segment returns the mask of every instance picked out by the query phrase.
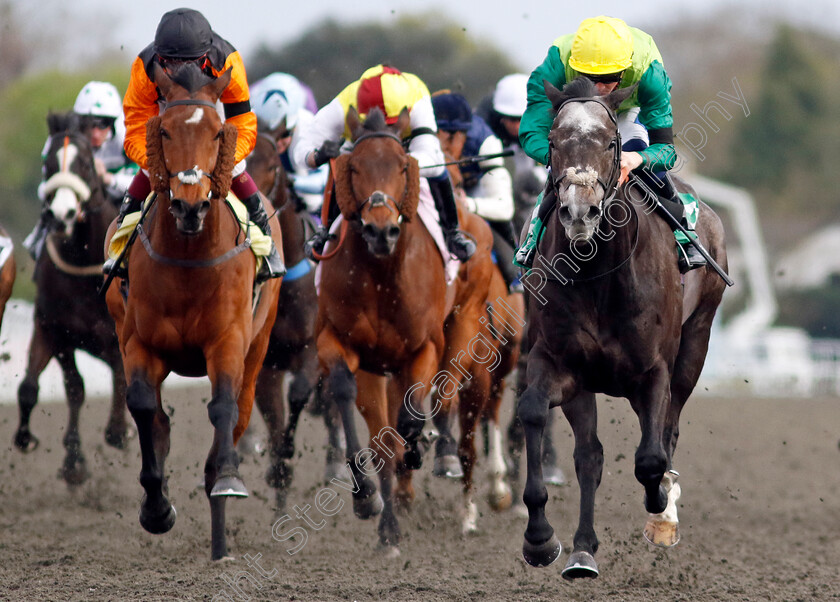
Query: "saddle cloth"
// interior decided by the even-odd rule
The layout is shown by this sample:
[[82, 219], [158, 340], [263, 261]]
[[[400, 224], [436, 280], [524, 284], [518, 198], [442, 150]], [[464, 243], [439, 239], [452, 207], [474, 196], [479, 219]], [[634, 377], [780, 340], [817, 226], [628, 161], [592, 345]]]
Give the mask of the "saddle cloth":
[[[447, 286], [451, 285], [457, 277], [460, 266], [460, 262], [451, 255], [447, 249], [439, 219], [427, 180], [421, 177], [419, 200], [417, 214], [429, 232], [435, 242], [444, 263], [445, 273], [445, 279]], [[339, 215], [330, 228], [330, 232], [337, 235], [343, 216]], [[321, 263], [316, 267], [315, 280], [316, 289], [319, 293]], [[338, 243], [330, 239], [325, 247], [324, 253], [330, 252], [330, 246]]]
[[[244, 231], [245, 224], [250, 224], [249, 234], [251, 241], [250, 248], [257, 260], [256, 268], [258, 272], [264, 257], [270, 253], [272, 239], [261, 231], [253, 222], [249, 222], [247, 209], [244, 205], [233, 193], [229, 193], [226, 199], [227, 204], [231, 207]], [[122, 224], [114, 234], [109, 244], [108, 253], [110, 258], [115, 259], [121, 254], [131, 234], [134, 230], [142, 213], [138, 211], [126, 215]], [[145, 200], [146, 205], [150, 202], [152, 194]]]
[[0, 269], [4, 266], [6, 262], [11, 255], [14, 247], [13, 242], [11, 238], [6, 236], [0, 236]]

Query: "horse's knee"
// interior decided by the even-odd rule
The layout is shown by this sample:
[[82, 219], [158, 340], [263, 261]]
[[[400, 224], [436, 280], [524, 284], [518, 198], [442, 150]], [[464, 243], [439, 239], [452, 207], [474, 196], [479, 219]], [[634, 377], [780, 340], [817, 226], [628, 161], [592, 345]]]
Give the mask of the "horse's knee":
[[637, 451], [635, 462], [635, 477], [643, 486], [654, 486], [659, 484], [667, 468], [667, 458], [664, 450], [660, 449], [647, 451], [641, 450]]
[[297, 408], [302, 407], [306, 404], [310, 397], [314, 388], [311, 382], [301, 374], [299, 374], [291, 381], [288, 392], [288, 400], [291, 407]]
[[126, 405], [135, 420], [138, 416], [154, 414], [157, 409], [155, 393], [151, 385], [145, 381], [137, 379], [133, 381], [128, 387], [126, 391]]
[[517, 415], [524, 428], [531, 427], [542, 428], [546, 425], [548, 417], [548, 401], [542, 393], [533, 388], [527, 388], [520, 398], [517, 410]]
[[332, 400], [339, 405], [344, 404], [350, 404], [355, 402], [357, 391], [357, 386], [354, 376], [346, 365], [342, 364], [332, 369], [325, 383], [325, 390], [327, 399]]

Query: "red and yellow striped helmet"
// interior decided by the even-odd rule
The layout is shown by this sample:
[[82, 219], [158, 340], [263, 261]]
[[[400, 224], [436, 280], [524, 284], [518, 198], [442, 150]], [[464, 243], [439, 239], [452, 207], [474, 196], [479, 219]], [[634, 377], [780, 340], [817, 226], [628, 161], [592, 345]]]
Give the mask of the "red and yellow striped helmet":
[[366, 116], [373, 107], [379, 107], [385, 114], [387, 123], [392, 124], [396, 122], [401, 112], [405, 108], [411, 109], [416, 99], [416, 82], [396, 68], [386, 65], [378, 65], [365, 71], [359, 81], [356, 99], [356, 107], [361, 116]]

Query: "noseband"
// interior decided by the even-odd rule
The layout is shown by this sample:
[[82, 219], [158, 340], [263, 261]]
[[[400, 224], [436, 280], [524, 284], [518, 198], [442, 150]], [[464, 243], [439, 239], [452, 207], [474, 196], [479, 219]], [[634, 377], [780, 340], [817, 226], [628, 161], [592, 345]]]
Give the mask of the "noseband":
[[[618, 183], [620, 175], [621, 149], [621, 138], [615, 114], [600, 98], [572, 98], [566, 100], [558, 107], [557, 114], [568, 104], [577, 103], [596, 102], [605, 108], [610, 119], [615, 128], [615, 135], [610, 143], [613, 151], [612, 163], [608, 179], [605, 181], [598, 175], [595, 180], [604, 189], [604, 194], [599, 203], [599, 209], [603, 212], [604, 206], [614, 199], [618, 191]], [[555, 194], [559, 196], [563, 182], [570, 174], [566, 171], [557, 177], [552, 173], [552, 184], [554, 188]], [[551, 151], [556, 150], [553, 144], [550, 140], [549, 144]], [[586, 184], [590, 186], [594, 188], [594, 184]]]

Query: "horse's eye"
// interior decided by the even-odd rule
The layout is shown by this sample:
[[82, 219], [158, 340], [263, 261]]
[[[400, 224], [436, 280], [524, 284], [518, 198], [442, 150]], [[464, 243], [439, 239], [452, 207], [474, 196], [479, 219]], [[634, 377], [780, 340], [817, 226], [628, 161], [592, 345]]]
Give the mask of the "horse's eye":
[[162, 138], [170, 139], [170, 135], [169, 134], [165, 129], [161, 128], [160, 130], [160, 134]]
[[223, 130], [221, 128], [216, 135], [214, 139], [215, 140], [219, 140], [221, 139], [223, 134]]

